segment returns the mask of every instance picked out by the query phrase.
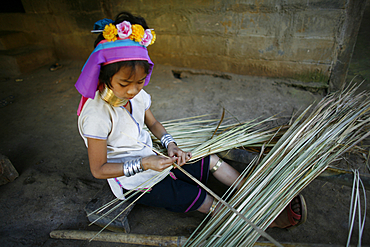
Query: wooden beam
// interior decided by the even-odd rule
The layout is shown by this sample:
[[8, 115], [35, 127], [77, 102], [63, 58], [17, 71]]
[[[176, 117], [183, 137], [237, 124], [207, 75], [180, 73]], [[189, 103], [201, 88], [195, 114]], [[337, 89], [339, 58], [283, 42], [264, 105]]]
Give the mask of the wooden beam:
[[[183, 236], [165, 236], [153, 235], [133, 234], [117, 233], [107, 232], [103, 232], [94, 238], [94, 241], [110, 242], [115, 243], [121, 243], [142, 245], [155, 246], [162, 246], [177, 247], [182, 246], [187, 242], [187, 238]], [[98, 232], [96, 231], [89, 231], [67, 230], [55, 230], [50, 233], [50, 237], [56, 239], [91, 240]], [[282, 243], [282, 246], [287, 247], [337, 247], [340, 245], [335, 245], [303, 243]], [[271, 247], [276, 245], [269, 242], [262, 241], [260, 242], [256, 242], [253, 246], [260, 247]]]

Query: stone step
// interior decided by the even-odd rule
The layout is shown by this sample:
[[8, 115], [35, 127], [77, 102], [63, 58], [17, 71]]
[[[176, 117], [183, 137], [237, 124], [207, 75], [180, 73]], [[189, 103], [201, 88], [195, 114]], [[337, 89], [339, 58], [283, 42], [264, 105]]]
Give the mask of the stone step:
[[17, 76], [23, 73], [29, 72], [46, 65], [54, 63], [56, 60], [55, 54], [51, 48], [43, 46], [37, 45], [31, 45], [15, 49], [7, 50], [0, 51], [0, 73], [1, 77], [8, 77]]
[[[108, 225], [107, 229], [114, 232], [119, 232], [130, 233], [130, 228], [127, 217], [133, 208], [134, 208], [135, 204], [130, 205], [130, 203], [126, 202], [119, 206], [117, 203], [113, 205], [118, 206], [118, 207], [109, 214], [102, 218], [100, 217], [109, 210], [113, 209], [113, 206], [109, 207], [105, 210], [101, 212], [95, 212], [100, 208], [110, 202], [116, 198], [111, 191], [110, 186], [106, 182], [102, 188], [98, 191], [91, 201], [86, 205], [85, 210], [88, 217], [89, 221], [103, 228]], [[116, 218], [114, 217], [119, 216]]]
[[23, 32], [13, 31], [0, 31], [0, 50], [9, 50], [22, 47], [29, 45], [29, 38], [27, 34]]

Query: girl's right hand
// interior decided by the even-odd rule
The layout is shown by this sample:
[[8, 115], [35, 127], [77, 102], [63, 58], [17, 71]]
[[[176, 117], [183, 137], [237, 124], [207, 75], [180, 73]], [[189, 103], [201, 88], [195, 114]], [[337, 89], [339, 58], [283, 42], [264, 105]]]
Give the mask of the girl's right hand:
[[167, 168], [172, 165], [172, 163], [176, 162], [177, 158], [177, 157], [168, 158], [158, 155], [152, 155], [150, 156], [149, 156], [142, 158], [142, 165], [144, 170], [150, 169], [161, 172]]

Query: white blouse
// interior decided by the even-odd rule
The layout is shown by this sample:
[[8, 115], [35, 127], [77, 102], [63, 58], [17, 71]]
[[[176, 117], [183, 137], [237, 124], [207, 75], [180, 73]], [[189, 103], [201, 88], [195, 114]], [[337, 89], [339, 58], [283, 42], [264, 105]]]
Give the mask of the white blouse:
[[[151, 96], [142, 89], [130, 102], [131, 103], [132, 115], [128, 110], [123, 107], [114, 107], [102, 100], [98, 91], [97, 91], [94, 99], [88, 99], [85, 104], [78, 119], [78, 126], [80, 134], [84, 141], [88, 147], [87, 138], [101, 139], [107, 141], [107, 159], [109, 163], [122, 163], [125, 161], [156, 154], [151, 149], [142, 144], [143, 143], [152, 148], [152, 141], [149, 133], [143, 129], [144, 123], [145, 111], [148, 110], [151, 104]], [[139, 186], [144, 182], [152, 178], [159, 173], [150, 169], [130, 177], [120, 177], [108, 179], [108, 182], [115, 196], [119, 198], [123, 198], [121, 186], [128, 190], [136, 188], [147, 188], [150, 184], [154, 183], [154, 181], [144, 186]]]

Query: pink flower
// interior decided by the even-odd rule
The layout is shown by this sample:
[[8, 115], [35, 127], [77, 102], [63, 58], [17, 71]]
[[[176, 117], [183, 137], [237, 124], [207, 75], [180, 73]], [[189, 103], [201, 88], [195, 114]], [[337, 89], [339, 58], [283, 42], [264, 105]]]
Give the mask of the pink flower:
[[123, 22], [116, 25], [118, 32], [118, 36], [123, 39], [127, 38], [131, 35], [132, 31], [131, 25], [130, 22], [127, 21], [123, 21]]
[[144, 37], [143, 38], [140, 42], [140, 44], [146, 46], [146, 47], [151, 44], [151, 41], [153, 37], [152, 33], [150, 29], [146, 29], [144, 33]]

